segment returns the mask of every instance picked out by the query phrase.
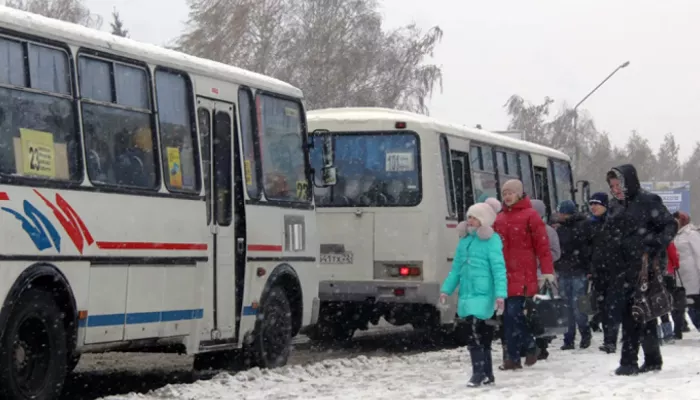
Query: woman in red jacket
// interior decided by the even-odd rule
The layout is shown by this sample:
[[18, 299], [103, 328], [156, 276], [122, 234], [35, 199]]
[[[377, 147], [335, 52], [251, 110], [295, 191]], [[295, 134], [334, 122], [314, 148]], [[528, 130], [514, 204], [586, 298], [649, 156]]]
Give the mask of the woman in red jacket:
[[545, 224], [524, 192], [522, 182], [518, 180], [509, 180], [503, 184], [501, 192], [503, 201], [503, 207], [494, 224], [494, 230], [501, 236], [503, 244], [503, 252], [506, 264], [508, 287], [508, 297], [505, 302], [504, 319], [504, 334], [506, 341], [507, 351], [502, 370], [521, 369], [521, 349], [526, 349], [526, 366], [534, 365], [537, 360], [537, 349], [533, 336], [529, 331], [523, 311], [526, 298], [537, 294], [540, 286], [537, 278], [538, 260], [540, 265], [542, 281], [554, 281], [553, 263]]
[[[668, 315], [661, 316], [661, 324], [659, 327], [659, 337], [662, 343], [673, 343], [675, 339], [682, 339], [682, 329], [684, 321], [685, 310], [674, 310], [670, 313], [673, 320], [673, 327]], [[667, 289], [671, 292], [675, 291], [676, 283], [676, 272], [680, 265], [679, 255], [675, 245], [672, 241], [667, 248], [667, 255], [668, 259], [666, 275], [664, 279]]]

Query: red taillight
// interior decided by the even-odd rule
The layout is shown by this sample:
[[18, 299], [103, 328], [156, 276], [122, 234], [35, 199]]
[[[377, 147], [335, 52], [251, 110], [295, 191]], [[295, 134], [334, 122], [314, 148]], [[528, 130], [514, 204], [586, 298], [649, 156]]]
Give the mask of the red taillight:
[[402, 276], [409, 276], [410, 272], [411, 272], [409, 267], [405, 266], [403, 266], [399, 268], [399, 275]]
[[406, 122], [399, 121], [395, 123], [395, 128], [398, 129], [406, 129]]
[[421, 272], [420, 268], [416, 267], [412, 267], [411, 269], [410, 267], [410, 275], [413, 276], [420, 276]]
[[404, 296], [405, 294], [405, 289], [401, 288], [398, 288], [394, 289], [394, 295], [397, 296]]

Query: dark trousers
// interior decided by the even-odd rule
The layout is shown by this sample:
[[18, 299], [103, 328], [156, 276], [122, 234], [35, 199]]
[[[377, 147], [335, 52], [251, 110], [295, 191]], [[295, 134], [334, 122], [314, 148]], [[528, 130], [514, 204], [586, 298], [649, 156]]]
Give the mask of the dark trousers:
[[526, 298], [523, 296], [516, 296], [514, 297], [508, 297], [505, 301], [505, 308], [503, 316], [504, 324], [504, 339], [506, 343], [506, 358], [514, 362], [519, 363], [521, 358], [521, 350], [532, 351], [536, 351], [536, 344], [528, 326], [524, 311], [524, 307]]
[[638, 355], [640, 344], [644, 353], [644, 363], [650, 366], [662, 366], [662, 359], [657, 329], [658, 327], [657, 320], [653, 319], [646, 323], [639, 323], [634, 320], [631, 313], [632, 299], [632, 294], [628, 292], [629, 296], [626, 296], [625, 308], [622, 320], [622, 346], [620, 366], [638, 366]]
[[617, 343], [619, 329], [623, 321], [623, 315], [627, 306], [625, 300], [625, 293], [621, 293], [619, 289], [612, 284], [604, 289], [603, 301], [599, 304], [602, 306], [603, 316], [602, 320], [604, 337], [604, 344], [610, 346], [616, 347]]
[[465, 318], [464, 323], [464, 333], [466, 336], [466, 343], [469, 350], [477, 348], [490, 351], [494, 337], [495, 328], [491, 325], [487, 324], [486, 321], [470, 316]]

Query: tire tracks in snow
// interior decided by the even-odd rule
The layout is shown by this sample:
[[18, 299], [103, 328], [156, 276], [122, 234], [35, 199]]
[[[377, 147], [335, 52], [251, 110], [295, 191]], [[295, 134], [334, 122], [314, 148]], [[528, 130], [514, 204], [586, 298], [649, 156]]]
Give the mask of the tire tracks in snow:
[[[106, 396], [125, 394], [133, 392], [144, 393], [172, 384], [186, 384], [201, 380], [209, 380], [222, 371], [196, 372], [192, 370], [193, 357], [184, 355], [153, 353], [104, 353], [85, 355], [73, 374], [67, 378], [63, 393], [62, 400], [92, 400]], [[362, 355], [369, 357], [393, 355], [408, 355], [457, 347], [453, 340], [447, 335], [441, 334], [437, 335], [400, 327], [399, 333], [394, 330], [390, 333], [383, 329], [373, 332], [365, 332], [355, 337], [351, 342], [341, 345], [313, 345], [302, 336], [296, 340], [288, 365], [303, 365], [320, 361], [351, 357]], [[242, 365], [228, 372], [238, 372], [247, 369]]]

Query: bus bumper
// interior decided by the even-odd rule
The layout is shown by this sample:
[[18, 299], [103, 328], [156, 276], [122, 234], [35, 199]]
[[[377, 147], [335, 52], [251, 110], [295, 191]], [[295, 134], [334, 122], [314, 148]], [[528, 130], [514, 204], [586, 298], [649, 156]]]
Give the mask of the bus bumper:
[[392, 281], [321, 281], [319, 284], [319, 299], [323, 302], [329, 301], [334, 302], [366, 302], [389, 303], [432, 304], [437, 304], [439, 297], [439, 291], [440, 287], [438, 283], [424, 283]]

